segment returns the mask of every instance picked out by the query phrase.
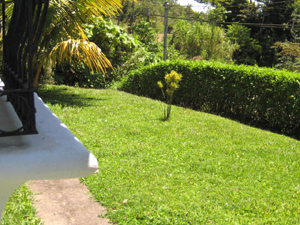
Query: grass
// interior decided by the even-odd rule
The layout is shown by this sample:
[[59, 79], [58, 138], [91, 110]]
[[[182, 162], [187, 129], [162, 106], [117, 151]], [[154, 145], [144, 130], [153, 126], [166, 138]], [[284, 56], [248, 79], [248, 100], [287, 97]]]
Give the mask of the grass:
[[17, 189], [9, 199], [5, 207], [2, 218], [0, 222], [0, 225], [20, 225], [31, 224], [38, 225], [42, 224], [41, 220], [37, 218], [36, 217], [36, 211], [32, 204], [32, 200], [31, 197], [32, 193], [31, 192], [27, 187], [26, 185], [22, 185]]
[[74, 88], [63, 86], [45, 86], [39, 90], [39, 94], [52, 110], [99, 160], [99, 173], [82, 179], [97, 200], [108, 209], [106, 215], [111, 221], [121, 224], [258, 224], [298, 224], [300, 220], [300, 186], [299, 181], [300, 175], [299, 164], [300, 142], [291, 138], [254, 128], [217, 116], [172, 106], [171, 121], [162, 122], [163, 106], [161, 102], [112, 90], [94, 90]]

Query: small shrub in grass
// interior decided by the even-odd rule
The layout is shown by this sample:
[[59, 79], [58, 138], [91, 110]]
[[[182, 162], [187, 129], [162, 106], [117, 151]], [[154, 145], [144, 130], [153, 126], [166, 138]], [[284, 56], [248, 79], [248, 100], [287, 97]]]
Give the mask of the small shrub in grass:
[[170, 73], [165, 75], [165, 82], [167, 87], [165, 96], [163, 89], [163, 85], [161, 81], [160, 81], [157, 83], [159, 87], [160, 88], [161, 88], [164, 98], [166, 99], [167, 107], [168, 108], [164, 109], [164, 120], [169, 120], [169, 119], [171, 112], [172, 101], [175, 90], [177, 90], [179, 87], [179, 82], [181, 81], [182, 77], [182, 75], [177, 73], [176, 71], [172, 70]]

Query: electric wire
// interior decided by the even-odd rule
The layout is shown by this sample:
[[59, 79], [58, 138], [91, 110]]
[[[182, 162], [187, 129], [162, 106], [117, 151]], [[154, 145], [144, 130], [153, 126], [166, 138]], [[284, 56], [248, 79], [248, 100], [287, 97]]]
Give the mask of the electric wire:
[[[221, 24], [227, 25], [236, 24], [253, 27], [270, 28], [285, 29], [300, 28], [300, 23], [299, 25], [283, 24], [274, 24], [258, 23], [254, 23], [234, 22], [228, 22], [210, 21], [193, 18], [185, 18], [179, 17], [169, 16], [167, 17], [171, 19], [182, 20], [192, 21], [208, 23]], [[290, 2], [295, 2], [295, 0], [283, 0], [285, 1], [276, 2], [272, 2], [264, 3], [265, 4], [285, 3]], [[178, 4], [172, 4], [170, 8], [174, 7], [192, 7], [194, 6], [192, 5], [183, 6]], [[150, 17], [160, 17], [164, 18], [166, 16], [164, 15], [159, 15], [151, 14], [151, 13], [145, 16]], [[208, 5], [202, 6], [195, 6], [193, 7], [199, 8], [206, 8], [211, 6], [207, 4]], [[163, 5], [159, 3], [148, 2], [147, 4], [154, 5]], [[275, 13], [271, 13], [271, 12], [262, 16], [267, 16], [277, 14]], [[230, 15], [239, 15], [242, 13], [230, 13]], [[286, 9], [280, 7], [275, 9]], [[290, 14], [286, 13], [282, 15], [288, 15]], [[229, 6], [232, 7], [236, 7], [233, 5]], [[150, 9], [148, 7], [149, 11], [150, 13]], [[261, 0], [260, 2], [263, 3], [263, 2]]]
[[[228, 25], [237, 24], [241, 25], [258, 27], [267, 28], [278, 28], [285, 29], [292, 28], [296, 28], [300, 27], [300, 25], [279, 24], [272, 24], [256, 23], [252, 23], [234, 22], [226, 22], [210, 21], [195, 19], [188, 18], [184, 18], [168, 16], [169, 19], [174, 19], [183, 20], [200, 22], [209, 23], [221, 24]], [[163, 15], [150, 15], [150, 17], [166, 17]]]

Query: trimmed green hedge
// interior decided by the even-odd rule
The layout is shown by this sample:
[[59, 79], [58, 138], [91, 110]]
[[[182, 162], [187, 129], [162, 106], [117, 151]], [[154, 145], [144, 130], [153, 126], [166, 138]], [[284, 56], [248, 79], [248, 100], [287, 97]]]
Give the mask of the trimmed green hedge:
[[157, 81], [163, 81], [166, 74], [173, 70], [183, 75], [179, 90], [175, 91], [173, 102], [174, 104], [194, 109], [217, 114], [228, 117], [257, 126], [269, 129], [273, 131], [299, 137], [300, 131], [300, 74], [267, 68], [262, 68], [242, 65], [238, 66], [204, 61], [197, 62], [187, 61], [167, 61], [135, 70], [122, 80], [120, 90], [134, 94], [162, 100], [162, 94], [157, 85]]

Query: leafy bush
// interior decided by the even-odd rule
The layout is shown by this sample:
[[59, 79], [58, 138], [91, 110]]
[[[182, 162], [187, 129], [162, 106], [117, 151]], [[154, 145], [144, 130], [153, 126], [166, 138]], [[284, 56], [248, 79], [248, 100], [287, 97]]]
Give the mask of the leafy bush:
[[300, 68], [300, 45], [299, 43], [287, 42], [276, 42], [271, 48], [279, 50], [279, 53], [278, 51], [277, 56], [279, 56], [279, 62], [275, 67], [282, 69], [284, 69], [295, 72], [299, 72]]
[[239, 24], [233, 24], [228, 26], [228, 31], [227, 29], [226, 37], [230, 39], [233, 43], [239, 44], [239, 48], [235, 51], [233, 55], [233, 59], [236, 63], [240, 64], [253, 65], [257, 64], [257, 62], [258, 61], [254, 60], [259, 58], [261, 54], [261, 47], [256, 39], [252, 38], [251, 37], [251, 29]]
[[206, 23], [202, 24], [199, 22], [190, 23], [186, 21], [179, 21], [174, 28], [174, 33], [172, 37], [171, 43], [175, 46], [176, 49], [186, 54], [190, 58], [198, 56], [206, 60], [216, 60], [224, 62], [232, 62], [232, 57], [233, 53], [238, 47], [238, 45], [232, 43], [226, 38], [224, 29], [220, 27], [214, 25], [210, 25]]
[[63, 85], [61, 84], [72, 86], [76, 86], [88, 88], [104, 88], [106, 85], [107, 81], [113, 80], [113, 76], [104, 76], [104, 74], [92, 72], [83, 64], [77, 64], [71, 65], [67, 63], [60, 63], [62, 64], [56, 66], [53, 70], [54, 72], [54, 76], [53, 76], [55, 84]]
[[120, 65], [122, 65], [130, 58], [132, 53], [139, 49], [140, 43], [137, 39], [127, 33], [125, 28], [115, 25], [112, 21], [99, 18], [94, 18], [94, 24], [85, 24], [85, 31], [88, 38], [93, 42], [99, 46], [101, 46], [101, 50], [110, 61], [115, 69], [108, 70], [106, 74], [100, 72], [98, 73], [90, 71], [84, 63], [62, 63], [54, 69], [54, 78], [56, 84], [64, 84], [73, 86], [76, 85], [82, 87], [104, 88], [111, 82], [117, 79], [119, 79], [120, 73], [118, 73]]
[[230, 117], [252, 125], [270, 129], [274, 131], [300, 137], [300, 92], [299, 84], [300, 75], [296, 73], [272, 69], [254, 67], [242, 65], [238, 66], [204, 61], [170, 61], [163, 62], [134, 71], [122, 80], [120, 87], [121, 90], [135, 94], [162, 100], [161, 92], [157, 86], [157, 81], [163, 79], [164, 75], [174, 70], [183, 75], [180, 87], [174, 97], [173, 102], [175, 104], [195, 109]]
[[140, 22], [136, 24], [131, 27], [133, 29], [134, 33], [137, 37], [137, 38], [148, 51], [157, 52], [158, 52], [158, 43], [156, 39], [156, 34], [154, 29], [150, 27], [150, 22], [140, 21], [142, 22]]
[[110, 85], [114, 82], [118, 80], [130, 71], [149, 64], [156, 63], [163, 60], [162, 50], [156, 41], [156, 36], [154, 35], [154, 31], [147, 22], [142, 22], [135, 25], [134, 28], [136, 32], [136, 36], [133, 36], [127, 33], [126, 29], [116, 25], [111, 20], [103, 20], [99, 18], [94, 18], [94, 24], [85, 24], [85, 31], [90, 40], [102, 47], [102, 51], [111, 62], [115, 70], [108, 70], [106, 74], [93, 72], [87, 69], [86, 65], [82, 63], [73, 65], [65, 63], [58, 66], [54, 69], [54, 78], [56, 84], [64, 84], [73, 86], [76, 85], [82, 87], [104, 88]]
[[127, 33], [126, 29], [114, 24], [111, 20], [105, 20], [98, 18], [94, 18], [95, 22], [92, 24], [87, 25], [85, 30], [89, 39], [93, 42], [100, 46], [103, 52], [106, 56], [111, 62], [114, 67], [118, 66], [125, 62], [128, 58], [131, 52], [133, 52], [138, 47], [139, 43], [136, 39]]

